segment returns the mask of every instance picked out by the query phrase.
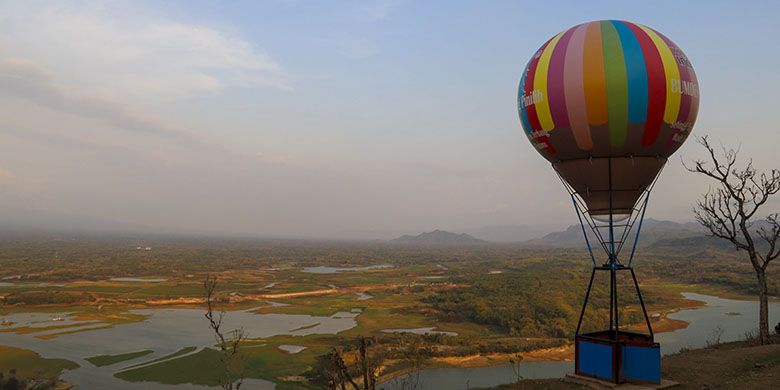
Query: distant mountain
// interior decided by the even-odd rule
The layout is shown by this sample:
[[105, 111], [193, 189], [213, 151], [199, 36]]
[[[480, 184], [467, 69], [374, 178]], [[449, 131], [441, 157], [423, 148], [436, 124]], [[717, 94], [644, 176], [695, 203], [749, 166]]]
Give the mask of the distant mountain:
[[493, 242], [510, 243], [517, 243], [532, 239], [541, 237], [550, 232], [560, 228], [565, 225], [559, 224], [549, 224], [542, 223], [538, 224], [516, 224], [496, 225], [458, 229], [458, 230], [480, 239]]
[[[689, 243], [698, 242], [698, 238], [705, 239], [705, 232], [701, 226], [694, 222], [681, 223], [670, 221], [665, 221], [648, 218], [643, 222], [639, 242], [640, 247], [660, 243], [671, 244], [677, 242], [685, 242]], [[528, 246], [551, 247], [581, 247], [585, 245], [581, 225], [570, 225], [565, 231], [553, 232], [537, 239], [533, 239], [523, 242]], [[594, 234], [586, 226], [586, 231], [592, 246], [598, 245]], [[627, 240], [627, 244], [632, 244], [637, 225]], [[601, 233], [605, 238], [608, 233], [605, 228]], [[615, 233], [621, 233], [623, 229], [616, 229]]]
[[452, 245], [450, 246], [467, 245], [484, 245], [490, 243], [487, 241], [478, 239], [468, 234], [459, 234], [437, 229], [431, 232], [425, 232], [415, 236], [405, 235], [389, 241], [391, 243], [409, 245], [435, 246]]

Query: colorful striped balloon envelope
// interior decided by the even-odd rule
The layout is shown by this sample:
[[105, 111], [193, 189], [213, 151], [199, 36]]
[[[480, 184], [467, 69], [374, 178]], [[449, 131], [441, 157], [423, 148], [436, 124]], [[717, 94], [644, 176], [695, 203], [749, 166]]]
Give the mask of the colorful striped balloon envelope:
[[545, 43], [533, 56], [523, 72], [518, 93], [518, 110], [522, 124], [530, 141], [585, 201], [592, 215], [627, 214], [641, 194], [652, 183], [669, 156], [678, 149], [688, 136], [697, 117], [699, 102], [698, 81], [689, 59], [671, 40], [653, 29], [632, 22], [605, 20], [581, 24], [558, 34]]

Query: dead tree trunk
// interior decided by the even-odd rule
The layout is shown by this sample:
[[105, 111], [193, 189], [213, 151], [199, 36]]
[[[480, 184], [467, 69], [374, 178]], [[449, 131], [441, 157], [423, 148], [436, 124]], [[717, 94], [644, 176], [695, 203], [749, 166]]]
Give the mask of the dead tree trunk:
[[768, 295], [767, 280], [765, 272], [757, 275], [759, 286], [759, 336], [762, 344], [768, 343], [770, 339], [768, 313]]
[[220, 380], [220, 386], [225, 390], [239, 390], [243, 384], [244, 376], [243, 362], [241, 360], [239, 353], [240, 344], [246, 338], [243, 328], [239, 328], [231, 331], [226, 336], [222, 328], [225, 312], [224, 310], [219, 311], [215, 316], [215, 307], [216, 301], [215, 296], [217, 284], [217, 277], [209, 275], [205, 279], [204, 284], [206, 311], [205, 316], [214, 335], [222, 355], [221, 360], [224, 367], [224, 371]]
[[751, 161], [742, 169], [735, 168], [737, 151], [724, 148], [721, 153], [717, 153], [706, 136], [696, 139], [709, 152], [709, 161], [698, 160], [693, 162], [693, 166], [685, 166], [689, 171], [707, 176], [716, 182], [715, 188], [711, 188], [695, 205], [694, 210], [696, 220], [709, 231], [712, 236], [729, 241], [736, 249], [745, 251], [756, 275], [759, 293], [759, 340], [762, 345], [770, 342], [768, 319], [768, 294], [766, 270], [771, 261], [779, 256], [780, 248], [777, 244], [780, 237], [780, 224], [777, 213], [765, 213], [764, 220], [758, 220], [757, 213], [769, 198], [780, 191], [780, 171], [773, 169], [768, 173], [764, 172], [759, 173], [753, 166]]

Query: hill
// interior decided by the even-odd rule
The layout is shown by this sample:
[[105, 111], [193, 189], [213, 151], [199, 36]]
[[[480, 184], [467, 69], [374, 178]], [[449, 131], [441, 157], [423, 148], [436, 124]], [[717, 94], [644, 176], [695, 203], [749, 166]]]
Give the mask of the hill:
[[[680, 223], [649, 218], [644, 221], [639, 242], [640, 246], [654, 245], [662, 242], [667, 246], [673, 246], [679, 244], [700, 244], [709, 243], [702, 227], [694, 222]], [[537, 239], [528, 240], [523, 243], [528, 246], [566, 248], [577, 248], [585, 246], [581, 225], [570, 225], [565, 231], [553, 232]], [[596, 243], [594, 234], [586, 227], [592, 246]], [[633, 233], [628, 241], [629, 244], [633, 242]]]
[[408, 245], [433, 246], [450, 246], [473, 245], [482, 245], [489, 244], [489, 242], [484, 240], [478, 239], [468, 234], [463, 233], [461, 234], [454, 233], [437, 229], [430, 232], [425, 232], [415, 236], [405, 235], [389, 241], [390, 243]]
[[536, 224], [516, 224], [494, 225], [457, 229], [462, 232], [483, 240], [500, 243], [517, 243], [541, 237], [550, 232], [561, 229], [565, 225], [561, 224], [538, 223]]

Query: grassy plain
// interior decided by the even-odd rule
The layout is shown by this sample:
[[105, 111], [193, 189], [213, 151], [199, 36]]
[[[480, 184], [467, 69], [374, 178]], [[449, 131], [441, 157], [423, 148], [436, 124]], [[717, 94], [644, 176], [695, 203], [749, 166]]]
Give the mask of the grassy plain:
[[191, 347], [186, 347], [179, 350], [173, 353], [154, 359], [150, 361], [146, 361], [133, 365], [128, 368], [136, 368], [142, 366], [148, 365], [162, 361], [167, 360], [174, 358], [191, 353], [197, 350], [197, 347], [193, 346], [189, 346]]
[[26, 378], [34, 377], [37, 378], [57, 378], [65, 370], [74, 369], [80, 366], [76, 363], [63, 359], [52, 359], [44, 358], [34, 352], [29, 350], [5, 346], [0, 346], [0, 372], [7, 374], [9, 370], [15, 369], [18, 376]]
[[140, 357], [153, 353], [155, 351], [149, 350], [144, 350], [140, 351], [132, 352], [122, 354], [108, 355], [100, 355], [86, 358], [86, 360], [98, 367], [107, 366], [115, 364], [121, 362], [134, 359]]

